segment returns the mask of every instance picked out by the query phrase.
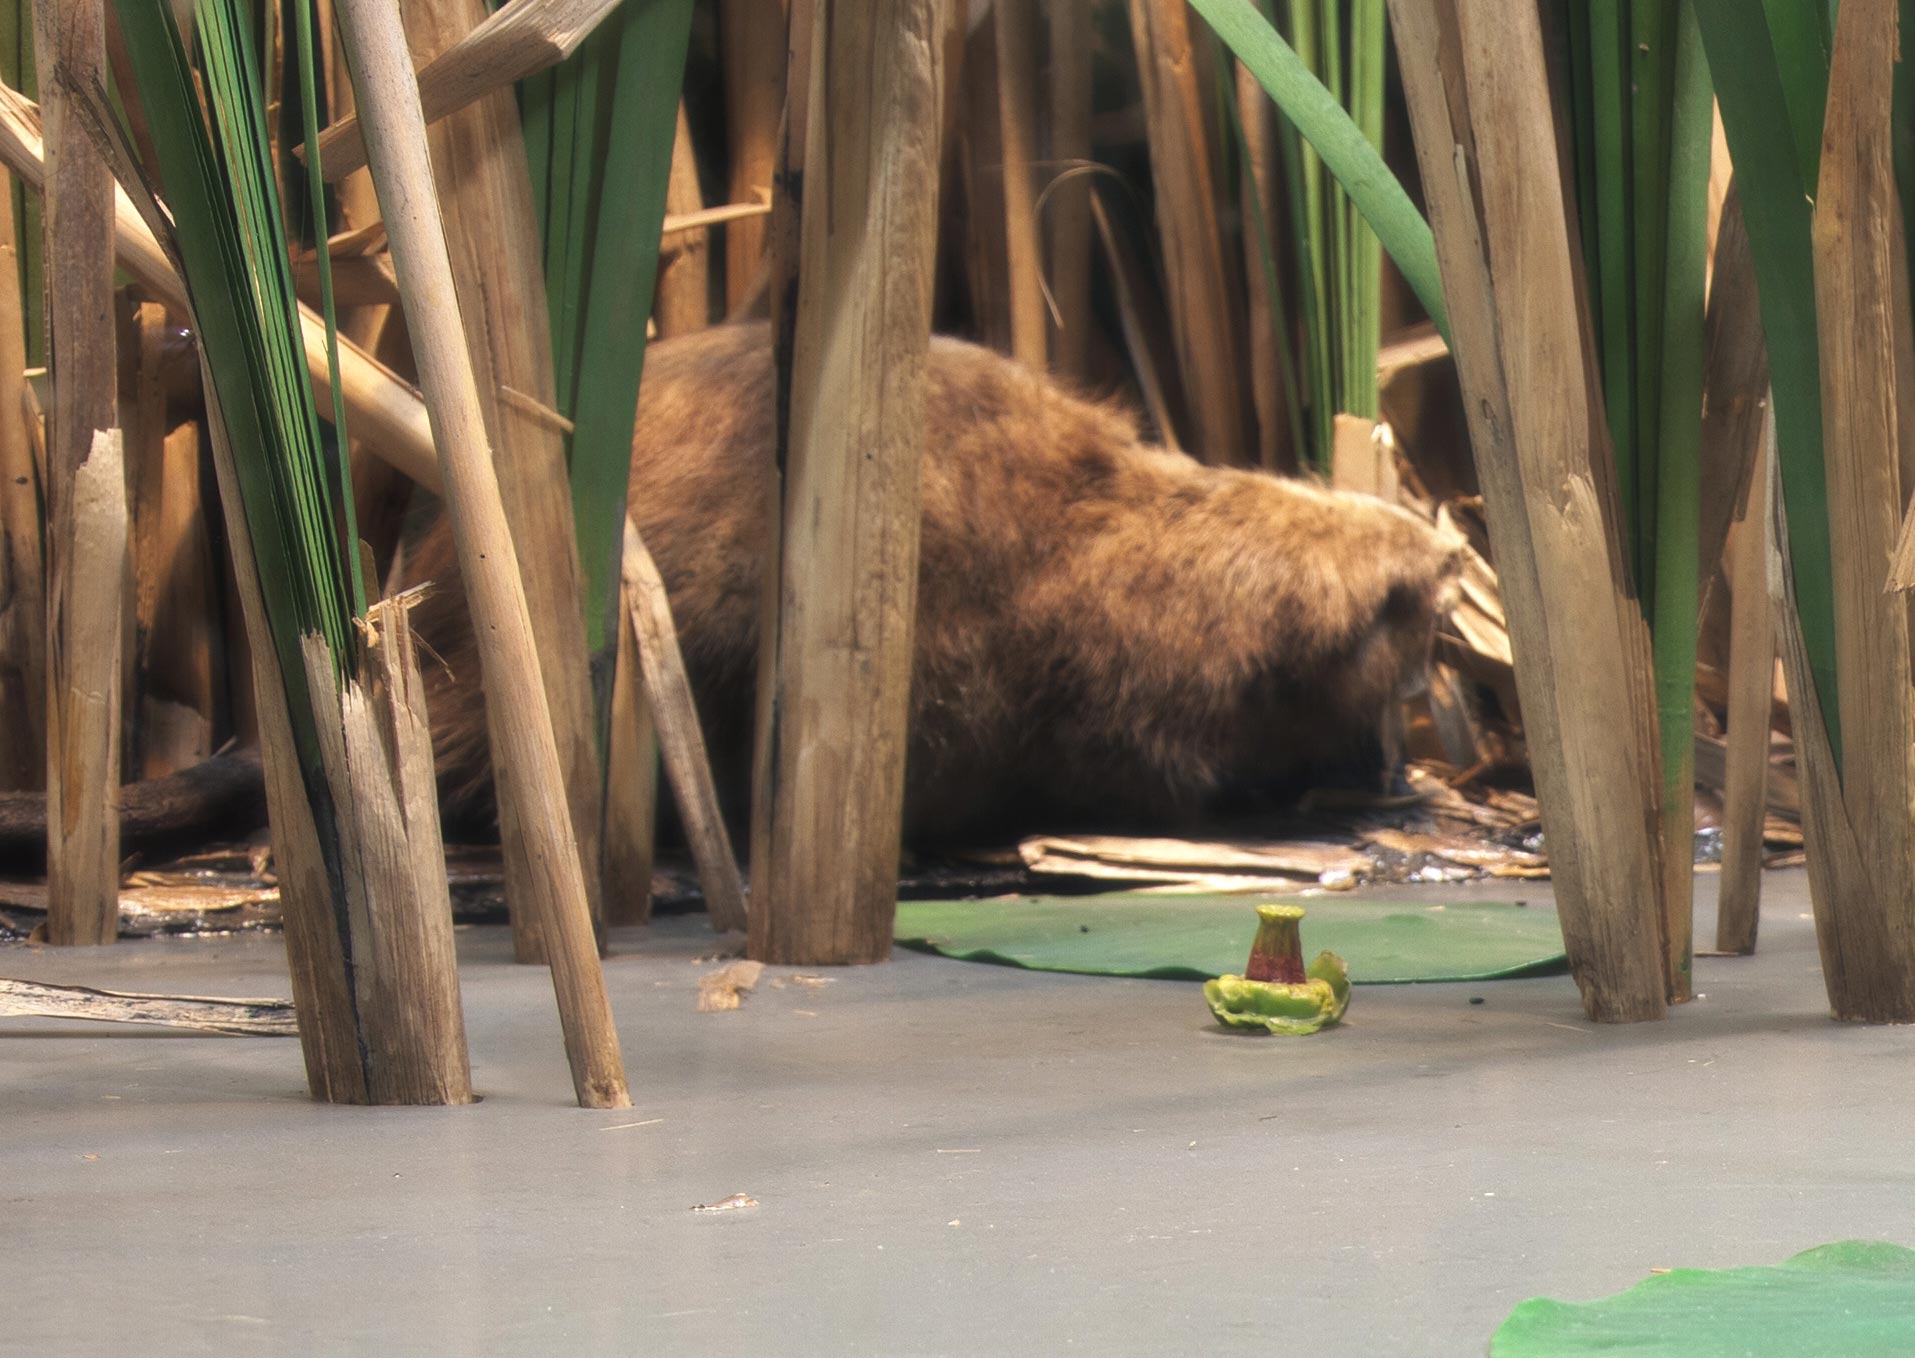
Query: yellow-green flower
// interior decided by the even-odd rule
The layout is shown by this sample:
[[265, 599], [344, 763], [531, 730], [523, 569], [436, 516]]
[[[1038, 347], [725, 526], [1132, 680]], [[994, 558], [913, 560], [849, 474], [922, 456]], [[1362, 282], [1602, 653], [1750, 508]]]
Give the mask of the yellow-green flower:
[[1337, 1022], [1346, 1010], [1351, 990], [1346, 963], [1334, 953], [1322, 951], [1308, 967], [1303, 966], [1299, 922], [1307, 912], [1296, 905], [1267, 904], [1257, 906], [1259, 924], [1244, 976], [1227, 975], [1205, 982], [1204, 993], [1214, 1015], [1225, 1026], [1286, 1034], [1308, 1034]]

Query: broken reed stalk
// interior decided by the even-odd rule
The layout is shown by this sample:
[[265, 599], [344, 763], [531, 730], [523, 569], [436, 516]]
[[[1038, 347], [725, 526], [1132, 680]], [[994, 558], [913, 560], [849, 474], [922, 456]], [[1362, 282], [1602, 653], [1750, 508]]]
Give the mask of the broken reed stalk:
[[818, 0], [811, 16], [804, 100], [800, 255], [782, 456], [783, 534], [775, 581], [777, 612], [761, 641], [761, 703], [754, 827], [749, 954], [765, 962], [824, 963], [875, 962], [889, 956], [895, 910], [920, 519], [919, 486], [936, 223], [942, 8], [937, 0]]
[[1338, 412], [1332, 420], [1331, 484], [1337, 488], [1368, 494], [1394, 504], [1398, 498], [1398, 478], [1394, 455], [1394, 438], [1389, 425], [1367, 416]]
[[304, 650], [328, 783], [349, 795], [332, 799], [339, 846], [354, 1005], [371, 1103], [461, 1104], [472, 1101], [428, 717], [408, 613], [417, 596], [399, 596], [372, 605], [357, 643], [359, 678], [337, 686], [332, 656], [322, 637], [307, 635]]
[[34, 1017], [153, 1025], [245, 1036], [296, 1036], [298, 1029], [293, 1005], [283, 1000], [218, 998], [131, 993], [0, 978], [0, 1017]]
[[744, 884], [721, 813], [691, 687], [679, 647], [665, 583], [634, 525], [627, 519], [622, 558], [622, 582], [629, 620], [620, 630], [633, 633], [650, 709], [679, 812], [698, 870], [714, 929], [744, 931], [747, 919]]
[[[662, 241], [656, 286], [653, 313], [659, 338], [692, 333], [709, 324], [709, 230], [696, 230]], [[677, 109], [672, 157], [666, 195], [667, 217], [694, 214], [703, 209], [694, 148], [682, 98]]]
[[126, 516], [117, 409], [117, 363], [113, 312], [113, 179], [77, 119], [71, 85], [104, 81], [104, 0], [35, 0], [36, 45], [41, 87], [47, 91], [47, 175], [44, 242], [53, 397], [48, 419], [47, 494], [47, 741], [49, 942], [60, 945], [112, 943], [117, 936], [120, 856], [117, 805], [121, 760], [121, 672]]
[[[1089, 180], [1079, 175], [1072, 181], [1054, 182], [1047, 188], [1048, 276], [1055, 314], [1049, 335], [1053, 370], [1080, 380], [1090, 376], [1090, 341], [1094, 325], [1090, 289], [1092, 251]], [[1049, 29], [1049, 157], [1053, 177], [1090, 160], [1092, 33], [1090, 5], [1053, 3], [1047, 6]]]
[[1219, 199], [1211, 172], [1212, 158], [1203, 114], [1208, 94], [1198, 86], [1186, 0], [1130, 0], [1130, 21], [1137, 51], [1147, 125], [1158, 230], [1161, 238], [1172, 331], [1189, 406], [1188, 438], [1202, 460], [1231, 466], [1244, 463], [1248, 456], [1231, 278], [1216, 210]]
[[[320, 1101], [359, 1104], [456, 1104], [472, 1102], [424, 699], [406, 615], [410, 599], [375, 604], [358, 639], [362, 676], [340, 693], [322, 640], [309, 634], [304, 649], [331, 796], [326, 833], [341, 852], [339, 865], [329, 864], [295, 744], [289, 692], [274, 644], [250, 647], [271, 835], [283, 906], [288, 961], [310, 1093]], [[231, 447], [202, 353], [216, 473], [247, 635], [266, 639], [269, 624]]]
[[1742, 519], [1752, 476], [1759, 475], [1765, 426], [1770, 413], [1768, 352], [1762, 325], [1753, 259], [1738, 190], [1733, 182], [1725, 200], [1717, 234], [1704, 335], [1704, 405], [1700, 444], [1700, 516], [1697, 557], [1699, 569], [1707, 573], [1721, 559], [1731, 521]]
[[[418, 70], [417, 82], [425, 120], [429, 125], [523, 79], [565, 60], [616, 6], [619, 0], [511, 0], [485, 15]], [[334, 184], [366, 165], [366, 146], [356, 117], [348, 115], [327, 128], [319, 140], [320, 158], [326, 179]]]
[[1716, 951], [1737, 954], [1754, 953], [1757, 941], [1776, 643], [1769, 579], [1774, 559], [1769, 498], [1773, 473], [1773, 420], [1763, 419], [1764, 438], [1728, 546], [1728, 574], [1732, 593], [1726, 736], [1727, 747]]
[[1011, 356], [1040, 371], [1047, 366], [1047, 328], [1042, 293], [1042, 257], [1036, 212], [1034, 178], [1039, 142], [1037, 119], [1037, 9], [1035, 0], [995, 0], [990, 13], [994, 45], [999, 142]]
[[[651, 704], [646, 694], [636, 642], [630, 625], [618, 626], [605, 761], [605, 789], [601, 842], [602, 916], [607, 926], [645, 923], [651, 917], [658, 795], [657, 776], [658, 740]], [[620, 603], [621, 618], [629, 615], [631, 599], [622, 591]]]
[[[557, 401], [539, 233], [517, 103], [509, 88], [498, 88], [437, 122], [427, 132], [460, 315], [507, 525], [511, 534], [563, 775], [564, 792], [590, 898], [597, 898], [601, 788], [584, 620], [577, 603], [583, 592], [563, 434], [500, 394], [504, 388], [520, 392], [549, 408]], [[522, 808], [519, 787], [500, 783], [499, 818], [516, 959], [540, 963], [546, 958]], [[423, 66], [487, 20], [486, 0], [420, 0], [405, 7], [407, 34], [415, 61]], [[495, 749], [504, 739], [500, 726], [516, 717], [487, 701], [488, 734]]]
[[[730, 202], [742, 204], [770, 191], [777, 155], [779, 122], [784, 101], [786, 54], [785, 16], [780, 0], [719, 0], [719, 16], [724, 83]], [[765, 224], [759, 219], [745, 219], [732, 224], [726, 232], [726, 308], [729, 313], [747, 302], [765, 269]]]
[[[1911, 690], [1909, 596], [1883, 589], [1883, 565], [1893, 550], [1906, 494], [1902, 471], [1915, 435], [1915, 352], [1903, 228], [1893, 166], [1891, 120], [1893, 68], [1898, 45], [1898, 0], [1847, 0], [1837, 17], [1813, 224], [1816, 312], [1822, 379], [1823, 444], [1833, 557], [1834, 613], [1841, 753], [1839, 773], [1813, 703], [1797, 703], [1794, 721], [1808, 794], [1805, 821], [1818, 938], [1831, 1011], [1840, 1020], [1915, 1023], [1915, 718]], [[1789, 677], [1792, 695], [1798, 690], [1799, 663]]]
[[459, 321], [457, 293], [433, 182], [425, 125], [397, 6], [390, 0], [340, 0], [337, 7], [373, 173], [398, 272], [417, 363], [438, 447], [448, 509], [491, 703], [505, 716], [494, 728], [493, 762], [499, 790], [519, 807], [536, 915], [544, 929], [577, 1100], [585, 1107], [629, 1107], [622, 1059], [594, 943], [589, 902], [518, 562], [486, 436], [480, 399]]
[[1391, 0], [1390, 13], [1435, 237], [1450, 328], [1515, 647], [1516, 676], [1557, 889], [1566, 948], [1589, 1017], [1600, 1022], [1661, 1018], [1666, 1004], [1657, 794], [1660, 784], [1647, 627], [1628, 590], [1601, 410], [1578, 307], [1539, 23], [1534, 9], [1475, 0]]
[[47, 768], [46, 704], [49, 694], [46, 664], [46, 606], [43, 543], [42, 480], [28, 423], [23, 311], [13, 206], [13, 178], [0, 175], [0, 290], [0, 711], [10, 715], [0, 722], [0, 790], [36, 790], [45, 787]]

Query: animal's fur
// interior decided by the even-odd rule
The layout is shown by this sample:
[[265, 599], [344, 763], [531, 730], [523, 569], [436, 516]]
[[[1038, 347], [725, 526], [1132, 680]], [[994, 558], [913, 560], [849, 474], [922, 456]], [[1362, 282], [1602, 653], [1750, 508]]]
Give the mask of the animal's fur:
[[[908, 766], [907, 834], [921, 840], [1059, 820], [1168, 823], [1189, 818], [1231, 791], [1296, 784], [1355, 759], [1379, 768], [1378, 725], [1396, 697], [1422, 680], [1434, 626], [1455, 591], [1456, 544], [1405, 511], [1378, 501], [1245, 471], [1215, 469], [1140, 442], [1133, 422], [985, 349], [941, 338], [930, 349], [921, 559]], [[772, 456], [774, 380], [766, 328], [742, 324], [654, 345], [648, 354], [631, 475], [630, 509], [664, 576], [715, 762], [736, 775], [748, 750], [763, 556], [760, 530]], [[444, 584], [414, 624], [451, 667], [429, 695], [442, 785], [452, 809], [490, 814], [478, 668], [443, 524], [417, 544], [406, 574]]]

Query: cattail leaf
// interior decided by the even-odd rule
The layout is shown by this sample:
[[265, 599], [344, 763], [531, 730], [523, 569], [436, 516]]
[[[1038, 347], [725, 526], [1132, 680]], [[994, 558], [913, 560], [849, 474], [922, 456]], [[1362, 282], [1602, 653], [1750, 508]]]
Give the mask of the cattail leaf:
[[[1820, 32], [1822, 0], [1766, 0], [1760, 9], [1744, 0], [1693, 0], [1733, 163], [1756, 272], [1760, 307], [1770, 359], [1778, 459], [1786, 506], [1789, 554], [1802, 635], [1822, 716], [1838, 761], [1842, 747], [1836, 681], [1832, 555], [1822, 439], [1821, 380], [1813, 267], [1811, 213], [1819, 160], [1820, 114], [1827, 95], [1827, 48], [1785, 43], [1791, 34]], [[1804, 109], [1814, 107], [1814, 134], [1803, 140]]]
[[1255, 7], [1244, 0], [1189, 0], [1269, 94], [1350, 197], [1446, 339], [1449, 332], [1430, 227], [1385, 164], [1381, 154], [1338, 101]]

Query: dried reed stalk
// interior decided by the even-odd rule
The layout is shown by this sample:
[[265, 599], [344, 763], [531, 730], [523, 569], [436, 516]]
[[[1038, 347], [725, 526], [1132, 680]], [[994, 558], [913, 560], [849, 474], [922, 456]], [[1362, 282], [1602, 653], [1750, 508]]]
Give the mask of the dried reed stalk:
[[[359, 348], [342, 338], [339, 344], [340, 380], [354, 432], [390, 463], [419, 484], [436, 490], [439, 480], [428, 420], [418, 392]], [[183, 284], [152, 232], [124, 191], [114, 192], [111, 220], [114, 244], [121, 265], [179, 318], [187, 314]], [[32, 188], [44, 188], [48, 171], [37, 106], [13, 90], [0, 85], [0, 160]], [[320, 410], [332, 409], [324, 321], [304, 305], [300, 315], [308, 369]]]
[[[1286, 371], [1278, 327], [1288, 324], [1266, 272], [1266, 241], [1270, 251], [1268, 267], [1275, 268], [1275, 234], [1279, 204], [1277, 189], [1283, 178], [1275, 126], [1276, 108], [1246, 67], [1234, 65], [1237, 114], [1244, 136], [1241, 191], [1246, 206], [1243, 236], [1247, 315], [1248, 369], [1257, 427], [1257, 463], [1271, 471], [1294, 471], [1299, 467], [1299, 449], [1289, 446]], [[1263, 230], [1254, 229], [1260, 220]]]
[[[1807, 797], [1804, 826], [1825, 984], [1835, 1018], [1871, 1022], [1915, 1022], [1915, 714], [1911, 707], [1909, 598], [1883, 589], [1882, 568], [1894, 546], [1906, 490], [1902, 474], [1915, 437], [1915, 360], [1903, 231], [1892, 158], [1892, 75], [1898, 43], [1898, 0], [1848, 0], [1837, 17], [1813, 225], [1813, 238], [1825, 461], [1833, 571], [1840, 762], [1812, 701], [1796, 703], [1794, 727]], [[1791, 696], [1807, 699], [1804, 665], [1797, 663], [1789, 674]]]
[[[617, 4], [619, 0], [511, 0], [472, 25], [420, 67], [417, 80], [426, 123], [431, 124], [568, 58]], [[318, 141], [321, 161], [326, 180], [336, 183], [367, 164], [363, 133], [355, 116], [346, 116], [327, 128]]]
[[703, 736], [671, 615], [667, 588], [635, 526], [627, 519], [622, 560], [622, 583], [630, 623], [619, 630], [633, 633], [648, 702], [681, 819], [694, 856], [714, 929], [744, 931], [747, 918], [744, 884], [719, 807]]
[[[784, 441], [783, 524], [777, 616], [761, 643], [761, 692], [772, 695], [757, 732], [761, 781], [755, 785], [753, 875], [749, 952], [758, 960], [818, 963], [873, 962], [889, 956], [895, 903], [920, 512], [918, 481], [935, 246], [942, 17], [939, 0], [819, 0], [811, 18], [805, 99], [801, 245]], [[846, 220], [865, 224], [858, 232], [830, 228]]]
[[0, 177], [0, 711], [10, 715], [0, 722], [0, 790], [35, 790], [45, 786], [47, 767], [46, 704], [49, 692], [46, 665], [46, 604], [43, 547], [42, 478], [28, 421], [22, 301], [11, 175]]
[[[663, 242], [654, 299], [654, 317], [659, 338], [695, 332], [709, 325], [709, 231], [696, 230]], [[682, 98], [678, 106], [674, 144], [666, 197], [666, 214], [680, 216], [697, 213], [703, 208], [694, 149]]]
[[1773, 476], [1773, 421], [1763, 419], [1764, 442], [1728, 544], [1728, 573], [1732, 592], [1726, 736], [1727, 741], [1721, 867], [1715, 947], [1718, 952], [1745, 954], [1756, 951], [1771, 728], [1771, 699], [1776, 656], [1775, 617], [1768, 580], [1775, 563], [1769, 497]]
[[949, 129], [953, 137], [957, 185], [951, 212], [961, 229], [965, 284], [973, 328], [980, 341], [1002, 352], [1011, 352], [1013, 342], [1009, 248], [1004, 229], [1008, 217], [1002, 168], [1002, 132], [994, 20], [988, 20], [969, 31], [960, 17], [956, 33], [949, 35], [950, 60], [957, 63], [946, 78], [955, 84]]
[[[602, 916], [607, 926], [645, 923], [651, 916], [657, 804], [657, 736], [651, 706], [642, 677], [636, 641], [629, 624], [618, 627], [607, 740], [601, 847]], [[632, 602], [621, 594], [620, 618], [628, 617]]]
[[1191, 439], [1199, 456], [1214, 463], [1239, 464], [1248, 457], [1232, 288], [1216, 208], [1219, 198], [1212, 178], [1210, 148], [1203, 115], [1207, 93], [1198, 86], [1186, 0], [1130, 0], [1130, 21], [1137, 51], [1147, 122], [1158, 228], [1161, 238], [1173, 333], [1189, 406]]
[[292, 1006], [283, 1000], [218, 998], [131, 993], [0, 978], [0, 1017], [40, 1017], [175, 1027], [189, 1030], [251, 1036], [296, 1036], [298, 1027]]
[[1055, 313], [1049, 340], [1054, 370], [1079, 379], [1090, 376], [1090, 339], [1094, 325], [1090, 296], [1092, 245], [1089, 182], [1082, 176], [1060, 181], [1067, 169], [1090, 160], [1092, 30], [1090, 5], [1052, 2], [1049, 6], [1049, 156], [1052, 180], [1047, 190], [1048, 276]]
[[117, 408], [117, 363], [113, 310], [113, 179], [82, 128], [69, 89], [104, 80], [104, 14], [102, 0], [35, 0], [36, 47], [41, 87], [48, 91], [44, 241], [53, 395], [48, 424], [47, 493], [47, 781], [49, 813], [47, 938], [54, 944], [110, 943], [116, 939], [120, 855], [117, 804], [121, 757], [120, 705], [126, 514]]
[[[770, 190], [777, 156], [779, 123], [784, 100], [787, 52], [785, 15], [781, 0], [719, 0], [729, 176], [728, 198], [735, 203], [748, 202]], [[728, 313], [746, 302], [765, 269], [765, 225], [758, 220], [742, 220], [729, 227], [726, 236], [726, 305]]]
[[1036, 212], [1034, 180], [1039, 142], [1037, 119], [1037, 9], [1035, 0], [995, 0], [990, 13], [994, 44], [1005, 251], [1010, 354], [1030, 367], [1042, 369], [1047, 365], [1047, 330], [1043, 299], [1042, 258]]
[[584, 1107], [621, 1107], [629, 1104], [620, 1052], [593, 940], [589, 901], [570, 815], [567, 790], [517, 558], [486, 436], [480, 397], [458, 319], [458, 297], [432, 178], [425, 125], [397, 7], [386, 0], [339, 0], [338, 9], [373, 172], [406, 302], [406, 314], [441, 460], [446, 497], [491, 703], [504, 717], [493, 726], [493, 764], [501, 794], [517, 806], [529, 862], [534, 908], [545, 934], [577, 1097]]
[[1498, 568], [1515, 643], [1516, 680], [1545, 824], [1567, 950], [1588, 1016], [1601, 1022], [1660, 1018], [1666, 1002], [1662, 867], [1657, 829], [1660, 780], [1648, 635], [1639, 607], [1628, 591], [1602, 414], [1578, 302], [1537, 13], [1484, 0], [1392, 0], [1390, 9]]
[[[400, 547], [414, 484], [357, 435], [357, 418], [349, 416], [348, 427], [354, 433], [349, 451], [355, 512], [360, 539], [370, 547], [376, 569], [388, 573]], [[337, 318], [338, 336], [383, 361], [391, 361], [404, 346], [403, 328], [393, 324], [399, 313], [395, 276], [390, 304], [356, 304]], [[314, 29], [321, 48], [328, 111], [336, 119], [351, 115], [354, 108], [352, 85], [343, 57], [336, 50], [337, 28], [331, 0], [317, 0]], [[369, 173], [362, 169], [338, 180], [334, 186], [341, 234], [366, 239], [376, 230], [381, 243], [384, 237], [376, 194]], [[334, 285], [336, 306], [340, 290], [339, 266], [345, 262], [334, 249]], [[382, 260], [390, 272], [388, 255]]]
[[133, 613], [136, 623], [137, 689], [138, 775], [143, 781], [158, 778], [199, 762], [211, 753], [216, 692], [215, 657], [219, 654], [218, 587], [201, 488], [199, 427], [191, 422], [167, 431], [164, 392], [158, 377], [167, 325], [164, 307], [147, 302], [136, 309], [140, 383], [132, 441], [140, 465], [128, 467], [133, 486]]
[[[578, 603], [583, 593], [564, 441], [560, 431], [500, 394], [509, 387], [550, 408], [557, 399], [540, 239], [517, 104], [510, 90], [499, 88], [433, 124], [427, 135], [466, 344], [527, 607], [562, 771], [564, 792], [581, 861], [594, 867], [586, 876], [588, 897], [597, 897], [601, 785], [583, 615]], [[546, 954], [536, 899], [539, 890], [519, 787], [500, 782], [499, 817], [516, 957], [523, 962], [544, 962]], [[407, 34], [415, 64], [426, 65], [487, 19], [486, 0], [423, 0], [405, 7]], [[501, 727], [517, 718], [487, 701], [488, 732], [495, 750], [507, 739]]]
[[[761, 648], [755, 683], [749, 842], [758, 900], [766, 899], [767, 855], [774, 831], [770, 791], [779, 772], [771, 732], [780, 699], [780, 676], [775, 659], [783, 606], [782, 570], [794, 352], [797, 327], [802, 224], [811, 105], [812, 44], [818, 27], [815, 11], [819, 0], [789, 0], [789, 61], [784, 84], [789, 93], [779, 125], [771, 210], [766, 233], [767, 293], [776, 387], [774, 417], [777, 434], [771, 468], [772, 493], [766, 497], [760, 529], [763, 559], [772, 564], [761, 583], [757, 627]], [[961, 51], [961, 31], [954, 28], [942, 35]]]
[[[120, 721], [128, 517], [120, 430], [96, 429], [88, 457], [71, 471], [50, 526], [52, 582], [49, 594], [48, 939], [55, 945], [106, 944], [117, 939], [120, 854], [118, 804], [121, 764]], [[49, 279], [62, 277], [53, 252]], [[53, 300], [48, 314], [59, 317], [61, 305]]]

